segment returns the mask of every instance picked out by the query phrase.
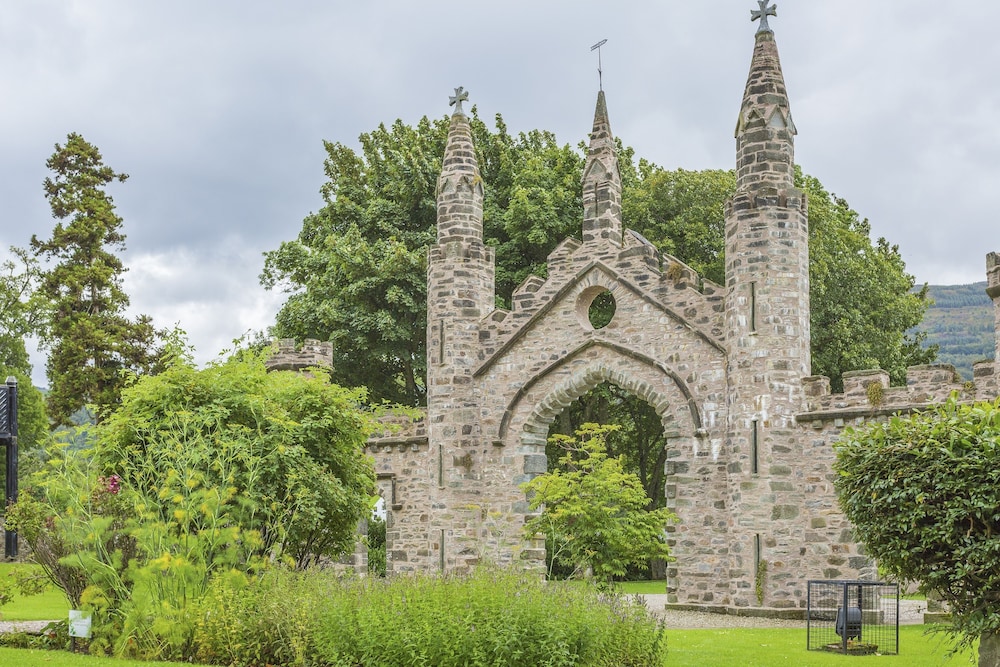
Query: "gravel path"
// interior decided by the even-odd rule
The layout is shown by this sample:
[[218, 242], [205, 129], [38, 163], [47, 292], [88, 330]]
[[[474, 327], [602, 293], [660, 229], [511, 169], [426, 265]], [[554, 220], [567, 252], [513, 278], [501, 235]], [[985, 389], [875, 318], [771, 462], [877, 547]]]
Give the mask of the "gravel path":
[[[728, 615], [689, 611], [666, 610], [667, 595], [663, 594], [649, 594], [641, 596], [650, 610], [665, 621], [667, 628], [678, 629], [749, 628], [806, 628], [806, 620], [790, 620], [743, 616]], [[900, 600], [900, 625], [923, 624], [923, 613], [926, 609], [926, 602], [915, 600]]]
[[0, 634], [16, 632], [21, 632], [40, 633], [44, 627], [54, 621], [0, 621]]

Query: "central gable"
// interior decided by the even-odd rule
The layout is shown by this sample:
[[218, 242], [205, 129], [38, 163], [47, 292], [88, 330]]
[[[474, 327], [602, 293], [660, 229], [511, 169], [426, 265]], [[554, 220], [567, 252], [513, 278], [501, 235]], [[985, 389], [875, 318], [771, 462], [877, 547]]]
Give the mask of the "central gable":
[[[593, 341], [603, 341], [658, 358], [654, 351], [667, 340], [673, 341], [674, 348], [695, 346], [699, 355], [723, 355], [724, 349], [722, 343], [667, 303], [600, 260], [592, 260], [579, 268], [576, 274], [560, 285], [550, 285], [551, 281], [536, 286], [537, 303], [528, 315], [500, 341], [498, 346], [475, 371], [476, 378], [487, 375], [495, 365], [505, 363], [513, 356], [535, 358], [535, 364], [548, 364]], [[605, 327], [595, 328], [588, 319], [588, 312], [594, 298], [606, 290], [615, 299], [615, 314]]]

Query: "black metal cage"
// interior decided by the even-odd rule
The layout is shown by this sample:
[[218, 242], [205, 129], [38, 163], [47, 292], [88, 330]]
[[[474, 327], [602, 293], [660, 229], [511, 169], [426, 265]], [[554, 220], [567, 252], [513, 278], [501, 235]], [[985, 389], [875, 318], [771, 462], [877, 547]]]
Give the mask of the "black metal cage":
[[899, 631], [899, 588], [897, 584], [867, 581], [809, 580], [807, 592], [807, 649], [855, 655], [898, 655]]

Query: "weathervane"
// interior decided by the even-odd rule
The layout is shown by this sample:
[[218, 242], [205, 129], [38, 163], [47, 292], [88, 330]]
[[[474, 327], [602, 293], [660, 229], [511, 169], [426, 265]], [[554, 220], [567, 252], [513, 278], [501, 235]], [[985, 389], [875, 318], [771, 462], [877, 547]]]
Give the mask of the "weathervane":
[[756, 21], [760, 18], [761, 22], [757, 32], [771, 32], [767, 19], [768, 16], [777, 16], [776, 11], [776, 5], [769, 7], [767, 6], [770, 0], [757, 0], [760, 10], [751, 10], [751, 20]]
[[603, 39], [591, 47], [591, 52], [598, 50], [599, 62], [598, 68], [599, 78], [599, 86], [601, 91], [603, 91], [602, 70], [601, 57], [601, 53], [600, 48], [609, 40]]
[[465, 115], [461, 105], [463, 101], [467, 101], [469, 97], [468, 92], [464, 90], [464, 87], [460, 86], [454, 89], [455, 95], [449, 97], [449, 106], [456, 106], [455, 114]]

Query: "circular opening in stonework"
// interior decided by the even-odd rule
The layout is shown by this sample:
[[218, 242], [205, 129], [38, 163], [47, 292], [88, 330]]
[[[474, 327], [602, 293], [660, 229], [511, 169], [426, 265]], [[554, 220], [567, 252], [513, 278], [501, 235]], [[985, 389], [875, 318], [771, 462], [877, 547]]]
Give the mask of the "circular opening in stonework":
[[579, 298], [577, 305], [577, 313], [582, 325], [586, 328], [600, 329], [606, 327], [612, 320], [616, 311], [616, 303], [615, 299], [609, 290], [600, 286], [594, 286], [584, 291]]

